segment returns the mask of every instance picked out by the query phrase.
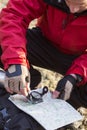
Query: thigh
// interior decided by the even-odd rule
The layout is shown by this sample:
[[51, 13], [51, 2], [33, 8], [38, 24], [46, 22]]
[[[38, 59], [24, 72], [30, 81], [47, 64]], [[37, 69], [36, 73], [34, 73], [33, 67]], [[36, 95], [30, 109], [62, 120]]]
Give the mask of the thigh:
[[35, 120], [30, 116], [28, 115], [24, 112], [19, 109], [10, 101], [8, 99], [10, 95], [9, 92], [8, 94], [4, 88], [0, 88], [0, 130], [44, 130], [44, 128]]
[[64, 53], [59, 52], [57, 48], [53, 46], [53, 44], [48, 40], [44, 37], [39, 28], [34, 28], [32, 29], [30, 31], [30, 28], [27, 32], [27, 55], [28, 53], [27, 57], [30, 63], [31, 64], [41, 67], [51, 70], [55, 71], [59, 73], [63, 74], [65, 73], [72, 63], [72, 62], [76, 57], [77, 56], [68, 55], [62, 54]]

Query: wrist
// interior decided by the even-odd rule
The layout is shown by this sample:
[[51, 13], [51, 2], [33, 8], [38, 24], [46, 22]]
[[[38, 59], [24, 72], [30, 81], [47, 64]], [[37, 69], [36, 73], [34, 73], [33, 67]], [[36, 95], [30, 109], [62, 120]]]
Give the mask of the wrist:
[[73, 79], [74, 77], [77, 81], [77, 77], [76, 74], [71, 74], [69, 75], [73, 76]]
[[75, 78], [77, 83], [81, 82], [83, 78], [82, 77], [81, 75], [77, 74], [69, 74]]
[[13, 77], [21, 75], [22, 73], [21, 65], [17, 64], [13, 64], [15, 65], [10, 65], [7, 71], [6, 70], [6, 75], [9, 77]]

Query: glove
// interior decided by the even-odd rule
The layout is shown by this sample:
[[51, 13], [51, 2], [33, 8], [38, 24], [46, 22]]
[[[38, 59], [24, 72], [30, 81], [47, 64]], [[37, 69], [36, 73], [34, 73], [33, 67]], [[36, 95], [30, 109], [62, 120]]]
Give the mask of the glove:
[[6, 72], [5, 81], [5, 88], [8, 92], [12, 93], [16, 92], [15, 93], [21, 94], [25, 96], [27, 96], [30, 89], [29, 87], [30, 85], [30, 75], [29, 71], [27, 67], [22, 65], [11, 65]]
[[74, 87], [77, 83], [82, 81], [82, 77], [80, 75], [70, 74], [72, 75], [68, 75], [66, 76], [58, 82], [56, 89], [53, 93], [53, 99], [54, 97], [57, 98], [57, 97], [64, 100], [68, 100], [70, 98], [72, 91]]

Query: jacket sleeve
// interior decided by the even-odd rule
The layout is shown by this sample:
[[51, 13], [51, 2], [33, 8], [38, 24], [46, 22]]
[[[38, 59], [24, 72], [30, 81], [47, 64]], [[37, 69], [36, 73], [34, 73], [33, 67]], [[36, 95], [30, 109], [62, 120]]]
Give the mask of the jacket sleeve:
[[72, 73], [81, 75], [82, 79], [83, 79], [81, 83], [78, 85], [85, 85], [83, 84], [87, 83], [87, 52], [86, 52], [74, 60], [71, 66], [67, 72], [66, 74], [71, 74]]
[[37, 18], [43, 14], [46, 8], [46, 4], [42, 1], [44, 0], [9, 0], [9, 1], [6, 8], [2, 9], [1, 13], [0, 14], [0, 42], [2, 50], [3, 54], [2, 52], [1, 60], [4, 66], [4, 69], [7, 69], [10, 64], [20, 64], [27, 65], [26, 53], [26, 31], [28, 27], [30, 22], [34, 19]]

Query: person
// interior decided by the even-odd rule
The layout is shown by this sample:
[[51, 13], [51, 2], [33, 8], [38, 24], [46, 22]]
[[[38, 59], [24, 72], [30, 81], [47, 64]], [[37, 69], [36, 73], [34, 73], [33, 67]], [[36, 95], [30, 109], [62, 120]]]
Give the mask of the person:
[[[60, 98], [70, 103], [76, 109], [80, 107], [80, 106], [87, 107], [87, 40], [86, 36], [87, 28], [87, 0], [32, 0], [34, 1], [28, 0], [9, 0], [6, 8], [2, 9], [0, 16], [0, 41], [1, 49], [0, 53], [1, 57], [1, 67], [3, 67], [5, 71], [5, 81], [4, 85], [7, 92], [11, 94], [15, 93], [22, 94], [27, 96], [29, 91], [38, 85], [41, 79], [41, 76], [39, 72], [33, 69], [32, 65], [38, 66], [44, 68], [63, 74], [64, 77], [59, 81], [55, 89], [52, 93], [53, 98]], [[30, 29], [28, 28], [30, 23], [33, 19], [37, 19], [37, 23], [35, 28]]]

